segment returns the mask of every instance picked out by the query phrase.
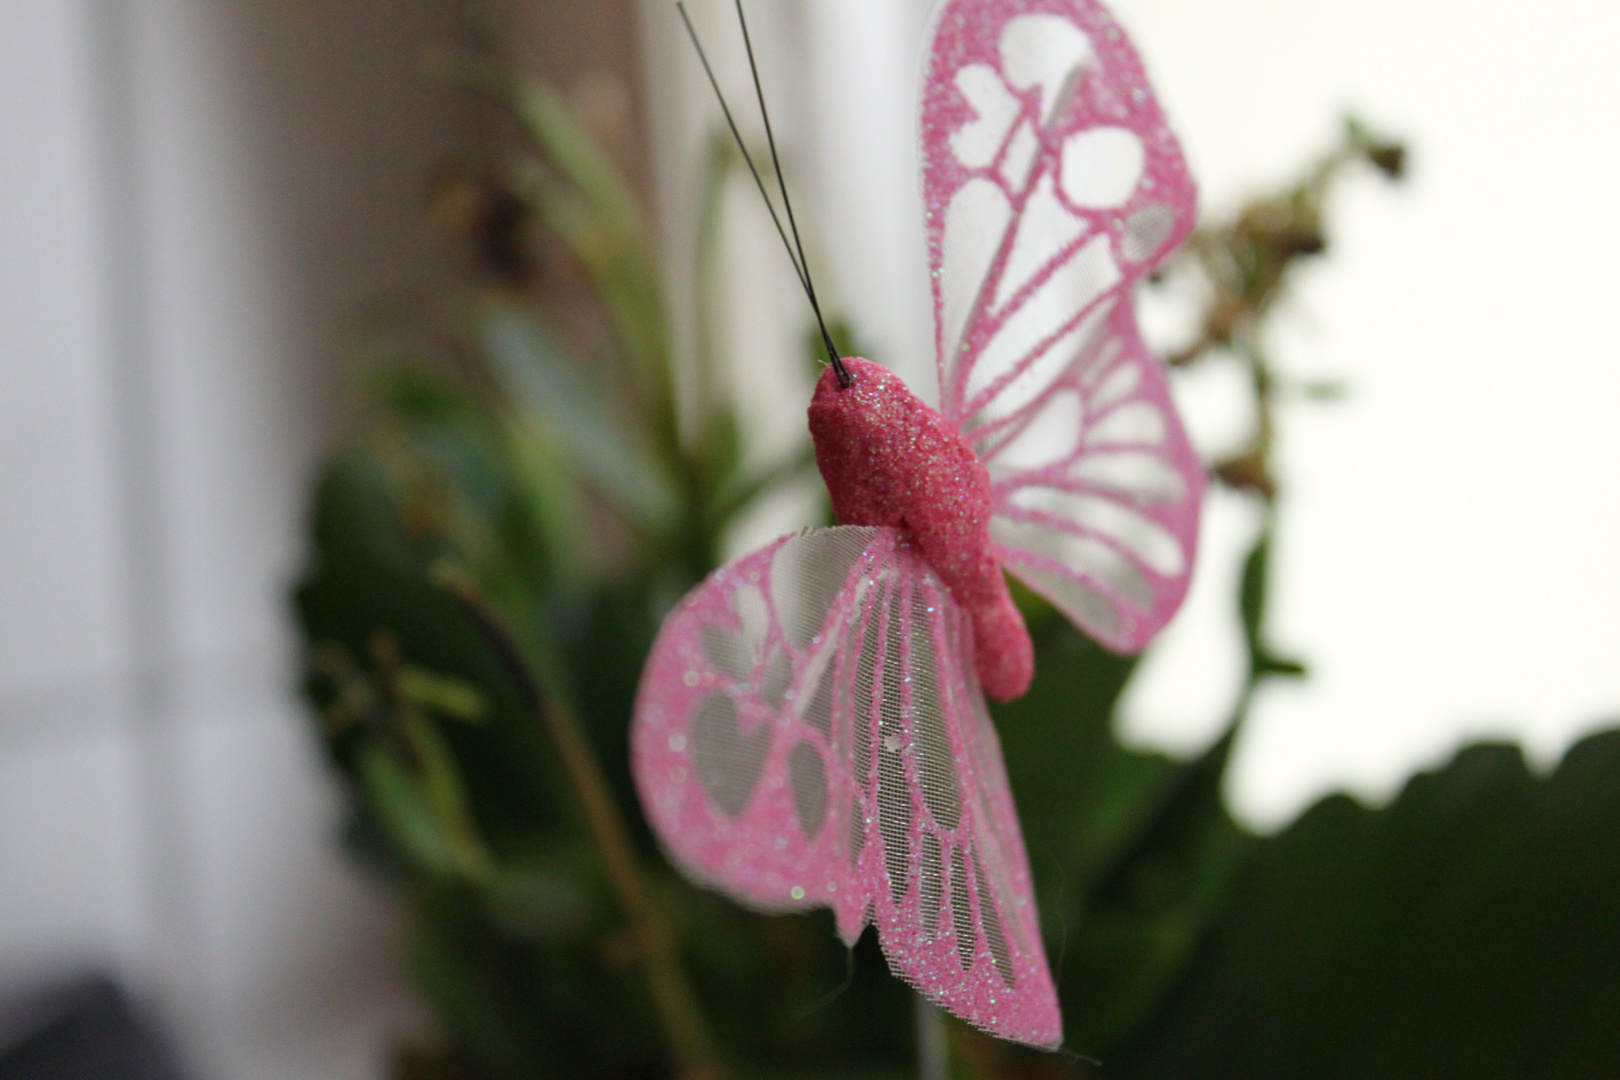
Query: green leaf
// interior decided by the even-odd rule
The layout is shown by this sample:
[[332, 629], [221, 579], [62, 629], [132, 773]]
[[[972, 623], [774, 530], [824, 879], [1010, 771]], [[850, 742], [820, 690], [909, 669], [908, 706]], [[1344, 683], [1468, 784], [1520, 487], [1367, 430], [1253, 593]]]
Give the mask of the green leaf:
[[505, 81], [507, 100], [542, 151], [548, 168], [531, 173], [522, 187], [548, 229], [561, 239], [586, 271], [615, 328], [623, 353], [636, 377], [646, 418], [654, 427], [655, 443], [673, 450], [676, 441], [663, 293], [651, 235], [632, 188], [603, 150], [590, 138], [560, 94], [542, 81], [512, 74]]
[[[294, 595], [299, 621], [315, 661], [336, 647], [349, 657], [369, 657], [377, 634], [392, 635], [403, 663], [475, 689], [484, 703], [486, 721], [476, 725], [457, 724], [442, 735], [467, 788], [478, 830], [497, 852], [533, 831], [553, 828], [571, 813], [572, 799], [538, 722], [506, 665], [456, 602], [428, 580], [426, 567], [402, 536], [383, 476], [363, 455], [347, 455], [334, 461], [321, 481], [314, 518], [322, 523], [315, 564]], [[357, 769], [355, 724], [333, 734], [329, 743], [337, 765]], [[332, 682], [324, 672], [311, 670], [317, 684]]]
[[1112, 735], [1112, 712], [1136, 661], [1103, 651], [1060, 618], [1039, 621], [1036, 678], [1024, 699], [993, 707], [1035, 877], [1044, 930], [1064, 1003], [1069, 1043], [1089, 1053], [1110, 1046], [1151, 1013], [1159, 994], [1189, 958], [1232, 858], [1232, 828], [1219, 799], [1219, 777], [1225, 754], [1191, 766], [1122, 747]]
[[448, 877], [456, 865], [450, 846], [416, 778], [396, 757], [379, 743], [367, 743], [359, 754], [359, 776], [370, 807], [387, 836], [411, 862], [434, 876]]
[[[591, 547], [590, 522], [583, 487], [567, 459], [530, 417], [513, 412], [503, 422], [503, 445], [510, 462], [517, 503], [526, 529], [536, 539], [552, 591], [571, 593], [585, 587], [596, 562]], [[518, 557], [524, 549], [521, 536], [509, 535], [507, 546]]]
[[1272, 533], [1269, 521], [1245, 559], [1240, 583], [1239, 606], [1242, 623], [1251, 654], [1258, 656], [1264, 651], [1261, 645], [1262, 627], [1265, 611], [1270, 548]]
[[1232, 741], [1231, 731], [1192, 764], [1173, 766], [1139, 811], [1140, 831], [1122, 848], [1080, 907], [1078, 931], [1072, 936], [1060, 987], [1064, 998], [1068, 1043], [1083, 1052], [1104, 1056], [1147, 1023], [1192, 958], [1209, 922], [1217, 913], [1252, 841], [1226, 813], [1221, 788]]
[[595, 142], [580, 124], [565, 99], [546, 82], [514, 73], [511, 77], [509, 90], [512, 107], [548, 160], [573, 186], [586, 196], [593, 208], [604, 220], [616, 223], [627, 233], [640, 236], [646, 233], [641, 208], [635, 193], [609, 157]]
[[1308, 676], [1308, 669], [1302, 661], [1274, 656], [1267, 653], [1256, 658], [1253, 674], [1257, 677], [1269, 676], [1287, 678], [1304, 678]]
[[1612, 1078], [1620, 1064], [1620, 732], [1606, 732], [1579, 743], [1547, 780], [1533, 778], [1516, 747], [1489, 744], [1465, 749], [1444, 769], [1415, 777], [1390, 807], [1371, 810], [1342, 795], [1323, 800], [1283, 833], [1261, 845], [1163, 1012], [1109, 1067], [1119, 1077], [1370, 1080], [1394, 1077]]
[[416, 666], [404, 665], [398, 673], [398, 690], [408, 701], [456, 720], [471, 723], [481, 722], [486, 719], [488, 709], [486, 701], [478, 689], [465, 681], [441, 675]]
[[1225, 811], [1220, 789], [1231, 738], [1223, 739], [1197, 761], [1186, 764], [1121, 746], [1113, 734], [1113, 710], [1137, 662], [1101, 650], [1060, 617], [1043, 618], [1037, 610], [1031, 620], [1037, 642], [1036, 676], [1028, 694], [1016, 702], [993, 706], [1036, 884], [1048, 949], [1063, 1004], [1068, 1046], [1102, 1057], [1146, 1024], [1194, 954], [1208, 920], [1218, 912], [1227, 887], [1246, 850], [1247, 839]]
[[675, 513], [674, 497], [658, 463], [610, 415], [593, 387], [582, 378], [531, 314], [512, 304], [498, 301], [487, 304], [480, 318], [480, 339], [493, 371], [512, 404], [533, 418], [547, 435], [545, 441], [636, 524], [653, 533], [665, 529]]
[[494, 926], [503, 933], [519, 940], [545, 943], [578, 941], [594, 921], [593, 900], [577, 879], [580, 874], [560, 872], [554, 869], [523, 867], [504, 871], [484, 892], [485, 910]]
[[475, 402], [462, 387], [419, 367], [407, 363], [388, 366], [374, 371], [369, 381], [377, 397], [397, 416], [411, 423], [438, 426], [477, 424], [483, 417]]
[[467, 390], [436, 374], [402, 368], [378, 372], [373, 380], [390, 414], [390, 422], [368, 444], [374, 468], [383, 476], [401, 531], [409, 531], [416, 553], [423, 559], [453, 552], [486, 576], [520, 577], [531, 585], [553, 573], [555, 554], [544, 545], [533, 494], [525, 488], [505, 450], [503, 432], [492, 413]]
[[453, 755], [441, 732], [430, 719], [414, 711], [407, 711], [401, 719], [408, 739], [417, 761], [420, 790], [444, 842], [454, 872], [473, 884], [485, 884], [495, 873], [494, 861], [473, 820], [465, 788]]
[[1125, 750], [1112, 738], [1111, 723], [1114, 706], [1136, 661], [1108, 653], [1085, 638], [1063, 618], [1045, 622], [1045, 632], [1037, 634], [1036, 674], [1027, 695], [1013, 702], [992, 706], [1032, 865], [1045, 907], [1059, 896], [1083, 894], [1124, 843], [1140, 828], [1140, 815], [1155, 804], [1157, 791], [1171, 767], [1167, 759]]
[[328, 462], [316, 483], [310, 516], [312, 539], [325, 558], [335, 560], [358, 559], [400, 571], [407, 570], [417, 559], [402, 531], [384, 474], [371, 457], [357, 450], [338, 455]]
[[1303, 679], [1309, 673], [1306, 664], [1298, 659], [1277, 655], [1265, 641], [1264, 628], [1273, 528], [1270, 516], [1254, 546], [1245, 559], [1240, 585], [1239, 604], [1241, 619], [1249, 654], [1251, 689], [1259, 680], [1270, 677]]

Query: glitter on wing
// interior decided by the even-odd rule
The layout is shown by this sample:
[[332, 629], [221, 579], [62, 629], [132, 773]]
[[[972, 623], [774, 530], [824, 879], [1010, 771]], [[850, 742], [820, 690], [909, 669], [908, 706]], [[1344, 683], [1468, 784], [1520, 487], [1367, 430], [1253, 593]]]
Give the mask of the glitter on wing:
[[[715, 572], [666, 619], [643, 674], [632, 732], [633, 770], [644, 807], [673, 860], [693, 877], [765, 912], [829, 906], [847, 944], [871, 923], [892, 969], [930, 999], [996, 1035], [1041, 1046], [1057, 1045], [1062, 1029], [1038, 924], [1027, 861], [995, 733], [967, 656], [968, 619], [938, 574], [899, 530], [843, 526], [788, 536]], [[788, 677], [772, 676], [777, 656]]]

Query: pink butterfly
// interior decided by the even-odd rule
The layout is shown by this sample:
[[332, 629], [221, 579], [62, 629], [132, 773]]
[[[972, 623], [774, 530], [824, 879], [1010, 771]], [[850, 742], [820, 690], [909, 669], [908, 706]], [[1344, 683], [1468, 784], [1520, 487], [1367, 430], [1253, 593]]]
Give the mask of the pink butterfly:
[[938, 1005], [998, 1036], [1056, 1047], [1063, 1036], [1015, 807], [983, 692], [1005, 700], [1024, 693], [1033, 671], [1031, 642], [1002, 575], [1003, 566], [1099, 641], [1117, 651], [1139, 650], [1179, 607], [1193, 562], [1203, 475], [1135, 321], [1131, 291], [1192, 229], [1195, 195], [1182, 158], [1126, 36], [1094, 0], [948, 0], [935, 17], [922, 100], [923, 173], [942, 409], [930, 410], [882, 367], [853, 357], [824, 370], [809, 412], [817, 458], [841, 525], [788, 536], [715, 572], [668, 615], [644, 671], [633, 722], [633, 767], [644, 809], [673, 860], [689, 875], [765, 912], [830, 906], [846, 944], [873, 923], [892, 969]]

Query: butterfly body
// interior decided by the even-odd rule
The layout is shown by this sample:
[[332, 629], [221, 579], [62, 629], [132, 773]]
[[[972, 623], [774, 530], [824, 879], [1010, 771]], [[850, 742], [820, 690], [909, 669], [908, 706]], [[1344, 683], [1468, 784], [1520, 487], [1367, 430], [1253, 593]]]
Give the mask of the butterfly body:
[[992, 494], [990, 475], [962, 433], [910, 391], [903, 381], [883, 367], [861, 358], [844, 358], [854, 383], [842, 387], [830, 367], [823, 372], [809, 410], [809, 422], [818, 464], [840, 524], [903, 529], [969, 615], [973, 627], [975, 664], [982, 686], [994, 699], [1006, 701], [1023, 695], [1033, 675], [1033, 649], [1023, 620], [1012, 600], [990, 537]]

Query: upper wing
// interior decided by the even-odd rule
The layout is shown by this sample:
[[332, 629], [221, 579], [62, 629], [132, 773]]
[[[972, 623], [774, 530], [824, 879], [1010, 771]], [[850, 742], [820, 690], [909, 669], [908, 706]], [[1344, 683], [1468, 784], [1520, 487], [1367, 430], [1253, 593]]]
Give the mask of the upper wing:
[[991, 473], [995, 494], [994, 539], [1007, 566], [1108, 646], [1139, 649], [1174, 612], [1186, 590], [1195, 547], [1203, 475], [1171, 403], [1162, 369], [1143, 344], [1136, 325], [1131, 291], [1191, 230], [1196, 212], [1193, 184], [1136, 56], [1117, 25], [1094, 0], [947, 0], [937, 17], [923, 101], [924, 186], [935, 305], [942, 413], [966, 432]]
[[813, 530], [786, 538], [723, 568], [688, 596], [664, 624], [643, 675], [632, 733], [633, 768], [644, 808], [667, 850], [687, 873], [765, 911], [830, 906], [846, 943], [872, 922], [892, 969], [936, 1003], [1002, 1037], [1049, 1047], [1061, 1041], [1061, 1020], [1043, 949], [1024, 848], [997, 743], [968, 656], [970, 625], [936, 575], [896, 530], [845, 527]]

